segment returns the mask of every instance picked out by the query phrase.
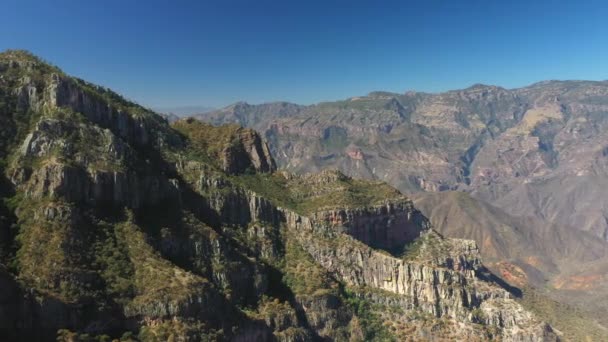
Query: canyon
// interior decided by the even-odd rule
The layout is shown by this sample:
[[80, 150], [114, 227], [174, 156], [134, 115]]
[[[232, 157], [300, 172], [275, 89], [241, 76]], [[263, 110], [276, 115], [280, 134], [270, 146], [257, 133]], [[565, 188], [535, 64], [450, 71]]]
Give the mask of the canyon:
[[352, 177], [386, 182], [408, 195], [441, 234], [451, 238], [475, 240], [486, 265], [496, 274], [520, 288], [534, 288], [553, 300], [580, 308], [589, 319], [604, 327], [608, 324], [602, 314], [608, 306], [607, 203], [602, 190], [607, 178], [606, 128], [608, 108], [608, 81], [544, 81], [523, 88], [507, 89], [496, 86], [477, 84], [465, 89], [432, 94], [412, 91], [397, 93], [379, 91], [342, 100], [303, 106], [285, 102], [254, 104], [239, 102], [225, 108], [193, 116], [202, 121], [214, 124], [237, 124], [255, 129], [266, 138], [279, 167], [297, 173], [338, 170]]
[[235, 125], [215, 126], [187, 118], [169, 124], [166, 118], [125, 99], [110, 90], [70, 76], [26, 51], [0, 52], [0, 290], [0, 333], [3, 340], [122, 341], [192, 340], [271, 341], [468, 340], [549, 341], [586, 336], [596, 338], [602, 332], [590, 329], [581, 332], [556, 329], [523, 301], [521, 290], [504, 282], [484, 266], [475, 241], [443, 237], [417, 208], [411, 199], [383, 181], [358, 179], [334, 170], [298, 174], [287, 171], [272, 157], [277, 150], [255, 131]]

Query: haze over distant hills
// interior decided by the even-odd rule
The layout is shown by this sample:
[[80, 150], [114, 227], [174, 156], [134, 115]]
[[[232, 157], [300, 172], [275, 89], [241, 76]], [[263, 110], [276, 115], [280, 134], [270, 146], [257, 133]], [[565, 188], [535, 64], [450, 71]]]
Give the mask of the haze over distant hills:
[[[580, 81], [545, 81], [524, 88], [509, 90], [495, 86], [475, 85], [466, 89], [434, 94], [411, 92], [403, 94], [376, 92], [342, 101], [303, 106], [283, 102], [255, 105], [240, 102], [220, 110], [197, 115], [199, 119], [215, 123], [237, 123], [263, 132], [278, 156], [279, 164], [300, 172], [314, 171], [330, 167], [338, 168], [349, 174], [384, 180], [406, 192], [458, 190], [470, 192], [480, 199], [499, 204], [514, 214], [541, 216], [548, 220], [577, 225], [580, 230], [591, 232], [604, 240], [608, 239], [608, 223], [599, 213], [607, 210], [601, 195], [590, 188], [581, 191], [583, 183], [602, 183], [607, 171], [608, 139], [604, 129], [608, 122], [608, 82]], [[584, 203], [595, 203], [581, 216], [563, 214], [562, 208], [571, 204], [562, 202], [575, 196], [591, 196]], [[542, 206], [542, 200], [528, 194], [541, 191], [549, 195], [558, 190], [572, 195], [566, 197], [554, 196], [554, 201]], [[555, 184], [556, 177], [578, 185]]]
[[608, 264], [606, 242], [608, 238], [608, 197], [604, 191], [608, 186], [608, 81], [545, 81], [516, 89], [506, 89], [496, 86], [477, 84], [465, 89], [434, 94], [414, 92], [403, 93], [377, 92], [340, 101], [304, 106], [282, 102], [254, 105], [240, 102], [222, 109], [195, 116], [200, 119], [215, 124], [235, 123], [261, 131], [268, 140], [279, 166], [297, 172], [315, 172], [326, 169], [337, 169], [351, 176], [383, 180], [414, 197], [415, 202], [438, 229], [449, 236], [476, 239], [486, 260], [495, 262], [495, 270], [514, 283], [543, 285], [555, 296], [563, 290], [571, 291], [567, 298], [572, 302], [608, 303]]
[[152, 109], [158, 113], [167, 114], [173, 114], [179, 117], [189, 116], [197, 114], [204, 113], [214, 110], [216, 108], [204, 106], [176, 106], [174, 107], [153, 107]]

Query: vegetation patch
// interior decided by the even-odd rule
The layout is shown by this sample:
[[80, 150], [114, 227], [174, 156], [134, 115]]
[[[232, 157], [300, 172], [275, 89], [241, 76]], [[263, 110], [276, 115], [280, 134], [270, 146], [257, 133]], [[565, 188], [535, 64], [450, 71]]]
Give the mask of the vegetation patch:
[[145, 234], [130, 220], [117, 226], [117, 232], [122, 240], [127, 242], [128, 256], [134, 266], [134, 281], [135, 297], [130, 305], [137, 306], [160, 301], [169, 302], [184, 300], [194, 293], [199, 293], [209, 287], [208, 280], [181, 269], [163, 258], [147, 243]]
[[328, 275], [327, 271], [319, 266], [312, 258], [296, 241], [288, 238], [286, 245], [284, 275], [283, 282], [297, 295], [307, 295], [318, 296], [330, 294], [338, 295], [339, 284]]
[[261, 196], [272, 200], [278, 205], [303, 214], [309, 214], [324, 210], [348, 208], [360, 208], [383, 204], [389, 201], [407, 201], [407, 198], [398, 191], [385, 183], [353, 179], [335, 171], [321, 173], [320, 175], [299, 176], [279, 172], [272, 174], [260, 174], [244, 175], [233, 177], [233, 182], [257, 193]]
[[392, 335], [384, 324], [380, 315], [376, 313], [371, 303], [365, 299], [359, 294], [346, 289], [344, 293], [346, 298], [346, 303], [353, 309], [359, 324], [363, 331], [365, 341], [397, 341], [397, 339]]
[[227, 148], [239, 144], [238, 133], [244, 129], [236, 124], [220, 126], [215, 126], [192, 119], [175, 121], [172, 125], [173, 129], [182, 134], [187, 139], [188, 143], [186, 150], [186, 158], [194, 160], [199, 160], [214, 165], [219, 166], [218, 159], [220, 152]]

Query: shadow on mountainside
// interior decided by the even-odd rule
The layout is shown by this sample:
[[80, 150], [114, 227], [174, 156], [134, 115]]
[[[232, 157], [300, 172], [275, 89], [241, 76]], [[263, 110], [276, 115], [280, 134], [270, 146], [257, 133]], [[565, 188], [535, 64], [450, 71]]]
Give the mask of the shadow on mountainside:
[[11, 200], [16, 194], [12, 185], [5, 175], [3, 170], [0, 166], [0, 263], [4, 264], [8, 266], [10, 265], [15, 256], [16, 250], [15, 238], [18, 232], [17, 219], [14, 212], [13, 203]]
[[511, 285], [501, 278], [497, 276], [484, 266], [482, 266], [477, 270], [476, 275], [481, 279], [485, 281], [494, 283], [503, 288], [517, 298], [521, 298], [523, 294], [521, 289]]
[[[298, 322], [310, 335], [313, 341], [324, 341], [312, 327], [301, 304], [297, 301], [294, 293], [283, 281], [283, 274], [281, 270], [261, 260], [257, 252], [237, 241], [222, 229], [247, 229], [245, 222], [225, 227], [226, 213], [219, 213], [211, 207], [209, 200], [195, 190], [182, 177], [171, 163], [167, 162], [156, 149], [146, 150], [146, 158], [160, 170], [160, 176], [178, 181], [179, 187], [179, 199], [166, 199], [157, 205], [135, 209], [135, 220], [150, 238], [149, 242], [158, 252], [177, 266], [210, 280], [218, 289], [223, 286], [217, 282], [212, 258], [218, 255], [198, 255], [198, 260], [193, 261], [197, 256], [191, 254], [194, 249], [190, 227], [186, 220], [185, 214], [192, 214], [197, 220], [216, 233], [222, 249], [220, 255], [227, 264], [237, 263], [240, 269], [234, 271], [239, 277], [244, 273], [251, 278], [246, 281], [232, 281], [231, 295], [228, 299], [219, 290], [215, 290], [225, 301], [216, 308], [218, 314], [211, 320], [217, 324], [228, 321], [241, 326], [261, 328], [259, 320], [253, 320], [241, 312], [238, 307], [256, 306], [261, 295], [267, 295], [288, 303], [295, 311]], [[255, 272], [260, 270], [266, 275], [268, 285], [263, 293], [257, 293], [253, 285]], [[163, 238], [163, 229], [168, 229], [173, 235], [174, 240], [168, 241]], [[266, 223], [274, 229], [281, 229], [280, 222]], [[277, 241], [279, 253], [286, 252], [282, 241]], [[265, 332], [272, 335], [272, 327], [264, 325]], [[224, 331], [230, 331], [231, 327], [223, 326]], [[202, 268], [197, 262], [204, 263]]]

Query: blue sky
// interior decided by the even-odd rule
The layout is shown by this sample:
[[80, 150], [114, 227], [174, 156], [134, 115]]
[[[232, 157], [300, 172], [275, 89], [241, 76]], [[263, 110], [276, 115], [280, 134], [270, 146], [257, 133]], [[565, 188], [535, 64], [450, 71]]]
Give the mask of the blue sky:
[[27, 49], [74, 75], [111, 88], [131, 99], [151, 107], [198, 105], [220, 107], [239, 100], [255, 103], [282, 100], [305, 104], [365, 94], [374, 90], [402, 92], [412, 90], [433, 92], [466, 87], [475, 83], [495, 84], [510, 88], [548, 79], [608, 79], [608, 6], [605, 1], [432, 1], [253, 1], [163, 1], [107, 0], [103, 1], [61, 0], [50, 1], [4, 0], [0, 23], [0, 49], [15, 48]]

